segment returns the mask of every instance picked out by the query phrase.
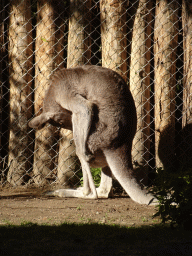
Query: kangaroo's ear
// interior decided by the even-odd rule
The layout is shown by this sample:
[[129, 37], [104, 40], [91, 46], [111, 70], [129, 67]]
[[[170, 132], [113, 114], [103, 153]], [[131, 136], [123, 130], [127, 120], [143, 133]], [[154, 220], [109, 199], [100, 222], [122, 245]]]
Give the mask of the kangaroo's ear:
[[53, 118], [54, 114], [49, 112], [45, 113], [43, 113], [40, 115], [34, 118], [28, 123], [29, 127], [31, 127], [31, 128], [39, 130], [43, 128], [46, 123], [52, 118]]

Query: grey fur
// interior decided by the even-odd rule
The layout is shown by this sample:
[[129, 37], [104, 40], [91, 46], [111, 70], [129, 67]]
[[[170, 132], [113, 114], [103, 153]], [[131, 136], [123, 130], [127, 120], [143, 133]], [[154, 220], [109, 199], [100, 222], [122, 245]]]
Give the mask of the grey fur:
[[[76, 190], [69, 190], [64, 189], [51, 192], [50, 194], [68, 197], [99, 198], [97, 197], [107, 198], [111, 192], [112, 184], [112, 173], [134, 201], [143, 204], [150, 204], [155, 197], [142, 189], [135, 176], [132, 165], [131, 151], [133, 138], [136, 132], [136, 111], [134, 102], [131, 94], [125, 82], [119, 74], [109, 69], [97, 66], [83, 66], [69, 69], [63, 69], [55, 73], [50, 80], [50, 85], [44, 98], [43, 113], [29, 122], [29, 126], [36, 129], [41, 129], [46, 122], [67, 129], [73, 130], [73, 134], [76, 147], [76, 153], [80, 160], [82, 167], [84, 182], [83, 188]], [[90, 167], [102, 167], [101, 186], [96, 190], [90, 170]]]

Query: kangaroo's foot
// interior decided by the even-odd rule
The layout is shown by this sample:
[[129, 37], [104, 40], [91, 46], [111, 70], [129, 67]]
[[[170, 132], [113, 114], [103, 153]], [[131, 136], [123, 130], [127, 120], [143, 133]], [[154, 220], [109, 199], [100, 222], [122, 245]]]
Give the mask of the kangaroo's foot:
[[97, 196], [95, 194], [91, 193], [87, 194], [88, 195], [84, 194], [83, 188], [81, 189], [60, 189], [48, 192], [45, 193], [46, 196], [56, 196], [66, 198], [76, 198], [93, 199], [97, 199]]

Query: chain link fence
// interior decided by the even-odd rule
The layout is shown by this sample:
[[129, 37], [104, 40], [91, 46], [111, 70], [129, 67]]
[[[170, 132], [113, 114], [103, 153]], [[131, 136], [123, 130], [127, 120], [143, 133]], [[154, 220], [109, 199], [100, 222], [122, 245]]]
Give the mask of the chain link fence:
[[[154, 1], [146, 0], [132, 0], [128, 1], [118, 0], [64, 0], [60, 1], [46, 0], [0, 0], [0, 135], [0, 186], [28, 186], [32, 184], [38, 187], [49, 185], [59, 187], [72, 187], [80, 185], [82, 177], [79, 162], [75, 154], [75, 147], [71, 131], [47, 125], [40, 131], [35, 132], [28, 127], [28, 121], [33, 117], [41, 113], [44, 94], [47, 87], [47, 81], [54, 71], [60, 68], [66, 68], [84, 64], [101, 65], [115, 70], [123, 76], [133, 95], [137, 110], [138, 125], [132, 151], [134, 168], [143, 184], [148, 185], [152, 184], [158, 169], [162, 168], [173, 171], [182, 166], [191, 167], [191, 136], [192, 88], [191, 84], [192, 68], [192, 2], [185, 0], [158, 0]], [[99, 170], [93, 170], [94, 175]]]

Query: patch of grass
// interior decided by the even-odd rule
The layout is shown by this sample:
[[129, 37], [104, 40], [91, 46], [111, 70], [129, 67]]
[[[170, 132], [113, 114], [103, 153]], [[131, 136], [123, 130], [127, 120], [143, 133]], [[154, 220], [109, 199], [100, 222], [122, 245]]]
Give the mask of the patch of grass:
[[34, 225], [38, 225], [36, 224], [35, 224], [29, 221], [22, 220], [21, 224], [21, 228], [22, 226], [27, 227], [29, 226], [30, 227]]
[[6, 225], [11, 226], [12, 224], [9, 220], [5, 219], [3, 219], [2, 222]]
[[78, 207], [75, 209], [80, 210], [82, 209], [82, 205], [78, 205], [80, 206], [76, 206]]
[[135, 228], [121, 227], [117, 225], [93, 224], [71, 224], [65, 223], [61, 225], [36, 225], [38, 224], [27, 222], [19, 226], [13, 225], [6, 225], [0, 226], [0, 255], [82, 255], [177, 255], [175, 256], [187, 255], [191, 256], [192, 246], [191, 238], [192, 236], [192, 231], [185, 231], [182, 229], [171, 229], [170, 227], [158, 225], [153, 227], [143, 227]]
[[142, 222], [147, 222], [149, 220], [145, 217], [142, 217]]

